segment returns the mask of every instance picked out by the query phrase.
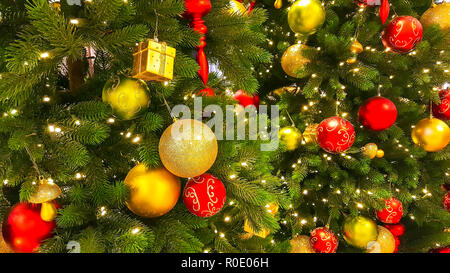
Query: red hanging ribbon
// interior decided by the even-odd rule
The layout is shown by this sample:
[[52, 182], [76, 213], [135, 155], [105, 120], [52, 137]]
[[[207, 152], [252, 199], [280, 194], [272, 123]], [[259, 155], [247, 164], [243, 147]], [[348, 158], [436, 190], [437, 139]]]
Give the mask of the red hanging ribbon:
[[256, 3], [256, 1], [251, 1], [250, 5], [248, 9], [248, 13], [250, 14], [254, 8], [254, 7]]
[[385, 23], [389, 15], [389, 1], [387, 0], [382, 0], [382, 1], [379, 12], [380, 18], [383, 24]]

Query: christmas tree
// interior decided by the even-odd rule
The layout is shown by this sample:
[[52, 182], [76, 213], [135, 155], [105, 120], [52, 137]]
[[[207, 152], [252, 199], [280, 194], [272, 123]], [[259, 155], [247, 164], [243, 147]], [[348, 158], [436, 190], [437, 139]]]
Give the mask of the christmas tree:
[[[450, 245], [449, 195], [444, 190], [449, 181], [450, 134], [446, 82], [449, 69], [449, 27], [446, 16], [450, 4], [439, 1], [409, 1], [299, 0], [295, 1], [181, 0], [21, 0], [0, 2], [0, 163], [2, 234], [2, 252], [145, 252], [241, 252], [423, 252]], [[259, 105], [280, 111], [279, 125], [276, 111], [264, 111]], [[212, 122], [220, 113], [227, 124]], [[256, 135], [251, 126], [257, 123], [260, 130]], [[242, 125], [249, 128], [239, 134]], [[190, 117], [175, 114], [193, 113]], [[193, 126], [195, 131], [182, 131]]]

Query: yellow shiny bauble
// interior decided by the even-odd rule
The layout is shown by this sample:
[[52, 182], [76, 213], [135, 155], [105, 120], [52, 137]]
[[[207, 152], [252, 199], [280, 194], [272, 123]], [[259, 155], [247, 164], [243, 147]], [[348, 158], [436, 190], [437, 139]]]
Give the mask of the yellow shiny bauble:
[[322, 26], [325, 20], [325, 10], [320, 0], [298, 0], [289, 8], [288, 17], [288, 23], [292, 31], [299, 34], [304, 35], [310, 35], [316, 32], [318, 28]]
[[359, 248], [366, 249], [369, 242], [376, 241], [378, 234], [377, 230], [377, 226], [374, 221], [368, 218], [361, 216], [356, 217], [349, 217], [345, 220], [344, 225], [344, 239], [351, 245]]
[[308, 125], [303, 134], [303, 138], [306, 143], [310, 143], [317, 144], [318, 142], [317, 133], [318, 135], [317, 129], [319, 125], [320, 124], [310, 124], [312, 125]]
[[165, 130], [160, 139], [159, 146], [159, 152], [160, 158], [163, 164], [169, 171], [177, 176], [185, 178], [198, 176], [209, 170], [216, 160], [218, 149], [217, 139], [211, 129], [206, 125], [199, 121], [191, 119], [177, 120]]
[[421, 16], [420, 21], [423, 26], [424, 27], [426, 27], [436, 24], [440, 26], [443, 30], [448, 29], [450, 26], [450, 3], [442, 3], [442, 4], [434, 6], [430, 8]]
[[355, 54], [359, 54], [363, 51], [363, 47], [361, 43], [360, 43], [356, 40], [354, 40], [351, 45], [350, 50], [351, 52]]
[[117, 76], [107, 81], [103, 89], [102, 100], [110, 105], [115, 116], [120, 119], [127, 120], [134, 119], [144, 112], [148, 107], [150, 103], [150, 93], [145, 81], [124, 77], [126, 76]]
[[275, 0], [274, 5], [274, 6], [276, 9], [280, 9], [281, 8], [283, 4], [282, 0]]
[[247, 10], [245, 6], [240, 2], [236, 0], [231, 0], [229, 4], [230, 5], [229, 12], [229, 13], [234, 14], [232, 13], [245, 14], [247, 13]]
[[297, 129], [297, 128], [289, 126], [291, 127], [285, 127], [280, 130], [279, 135], [279, 140], [283, 143], [285, 144], [287, 150], [291, 151], [294, 150], [300, 145], [302, 138], [301, 132]]
[[301, 236], [297, 236], [291, 239], [290, 243], [291, 245], [291, 253], [316, 253], [314, 249], [312, 247], [310, 243], [310, 237], [305, 235], [299, 235]]
[[380, 158], [384, 157], [384, 153], [385, 154], [383, 150], [379, 149], [376, 154], [377, 159], [378, 158]]
[[367, 247], [367, 253], [393, 253], [395, 249], [395, 239], [392, 233], [386, 228], [378, 225], [378, 236], [376, 240], [376, 241], [369, 242], [369, 244]]
[[375, 158], [377, 155], [378, 148], [376, 144], [374, 143], [369, 143], [367, 144], [361, 148], [361, 151], [364, 156], [371, 159]]
[[425, 150], [429, 152], [436, 152], [441, 150], [446, 147], [450, 140], [450, 130], [447, 124], [441, 120], [436, 118], [425, 118], [418, 122], [413, 129], [411, 134], [413, 142], [417, 145], [421, 147]]
[[144, 217], [151, 218], [162, 216], [171, 210], [176, 204], [180, 195], [181, 185], [179, 178], [175, 176], [164, 168], [149, 169], [144, 164], [140, 164], [131, 169], [127, 175], [124, 182], [130, 189], [130, 193], [129, 200], [125, 203], [131, 211], [137, 215]]
[[302, 55], [302, 50], [308, 48], [307, 46], [300, 44], [295, 44], [286, 49], [281, 59], [281, 65], [285, 73], [292, 77], [298, 78], [298, 76], [294, 73], [298, 70], [303, 67], [308, 63], [310, 62], [310, 60]]

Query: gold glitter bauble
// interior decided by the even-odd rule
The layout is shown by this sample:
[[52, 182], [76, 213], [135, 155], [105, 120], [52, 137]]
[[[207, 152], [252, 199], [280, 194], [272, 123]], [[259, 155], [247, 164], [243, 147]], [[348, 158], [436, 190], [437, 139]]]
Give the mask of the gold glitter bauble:
[[291, 151], [296, 149], [300, 144], [302, 139], [302, 135], [300, 131], [297, 128], [289, 126], [290, 127], [285, 127], [280, 130], [279, 135], [279, 140], [283, 143], [285, 144], [287, 150]]
[[351, 45], [350, 50], [351, 52], [355, 54], [359, 54], [363, 51], [363, 47], [361, 43], [360, 43], [356, 40], [354, 40]]
[[209, 170], [216, 160], [218, 149], [217, 139], [211, 129], [206, 125], [199, 121], [191, 119], [177, 120], [165, 130], [160, 139], [159, 146], [159, 153], [162, 163], [169, 171], [177, 176], [186, 178], [199, 176]]
[[285, 73], [292, 77], [294, 77], [298, 78], [298, 76], [294, 73], [298, 70], [303, 67], [308, 63], [310, 62], [310, 60], [302, 55], [302, 50], [308, 48], [307, 46], [300, 44], [295, 44], [286, 49], [281, 59], [281, 65]]
[[299, 235], [301, 236], [297, 236], [290, 240], [291, 248], [291, 252], [289, 253], [316, 253], [314, 249], [312, 247], [310, 243], [310, 237], [305, 235]]
[[421, 16], [420, 21], [424, 28], [432, 25], [437, 24], [439, 25], [441, 29], [445, 30], [449, 28], [450, 26], [450, 3], [442, 3], [442, 4], [434, 6], [430, 8]]
[[303, 133], [303, 138], [306, 143], [310, 143], [317, 144], [318, 142], [317, 133], [318, 135], [317, 129], [319, 125], [320, 124], [311, 124], [310, 126], [309, 124]]
[[326, 16], [324, 7], [322, 6], [322, 2], [318, 0], [298, 0], [293, 3], [289, 9], [288, 14], [288, 22], [290, 27], [293, 32], [304, 35], [310, 35], [316, 32], [318, 28], [322, 26], [325, 21]]
[[412, 131], [411, 136], [414, 143], [429, 152], [436, 152], [441, 150], [446, 147], [450, 140], [450, 130], [447, 124], [441, 120], [436, 118], [425, 118], [418, 122], [415, 126]]
[[384, 153], [385, 154], [383, 150], [381, 149], [379, 149], [376, 154], [377, 159], [378, 158], [380, 158], [384, 157]]
[[377, 226], [374, 221], [368, 218], [361, 216], [356, 217], [349, 217], [345, 220], [344, 225], [344, 239], [351, 245], [359, 248], [366, 249], [368, 245], [368, 243], [372, 241], [376, 241], [378, 235], [377, 230]]
[[377, 155], [378, 148], [376, 144], [374, 143], [369, 143], [367, 144], [361, 148], [361, 151], [364, 156], [371, 159], [375, 158]]
[[236, 0], [231, 0], [229, 4], [230, 5], [229, 12], [231, 14], [235, 13], [240, 14], [245, 14], [247, 13], [247, 9], [246, 8], [242, 3]]
[[120, 119], [127, 120], [134, 119], [144, 112], [149, 107], [150, 101], [150, 93], [145, 81], [124, 77], [126, 76], [117, 76], [107, 81], [103, 89], [102, 100], [110, 105], [115, 116]]
[[377, 241], [369, 242], [369, 243], [367, 247], [367, 253], [393, 253], [395, 250], [395, 239], [392, 233], [386, 228], [379, 225], [378, 226], [378, 236], [376, 240]]
[[127, 207], [135, 214], [143, 217], [152, 218], [162, 216], [171, 210], [176, 204], [180, 195], [181, 185], [179, 178], [175, 176], [164, 168], [163, 167], [152, 169], [147, 168], [144, 164], [139, 164], [129, 171], [124, 182], [130, 189], [130, 196], [126, 203]]

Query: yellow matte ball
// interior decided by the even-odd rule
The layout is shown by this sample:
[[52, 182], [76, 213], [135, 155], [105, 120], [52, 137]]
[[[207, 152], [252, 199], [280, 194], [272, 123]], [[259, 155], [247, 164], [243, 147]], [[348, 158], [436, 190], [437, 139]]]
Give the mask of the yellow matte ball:
[[374, 221], [368, 218], [361, 216], [356, 217], [349, 217], [345, 220], [344, 225], [344, 239], [351, 245], [359, 248], [366, 249], [369, 243], [369, 242], [376, 241], [378, 235], [377, 226]]
[[211, 129], [206, 125], [198, 120], [188, 119], [176, 121], [165, 130], [160, 138], [159, 147], [159, 152], [160, 158], [164, 166], [172, 173], [179, 177], [187, 178], [199, 176], [209, 170], [216, 160], [218, 149], [217, 139]]
[[300, 235], [295, 237], [290, 240], [291, 248], [291, 253], [316, 253], [316, 252], [311, 245], [310, 241], [310, 237], [305, 235]]
[[421, 24], [425, 27], [427, 27], [435, 24], [439, 25], [441, 29], [445, 30], [449, 28], [450, 26], [450, 3], [444, 3], [437, 5], [430, 8], [426, 11], [423, 14], [420, 19]]
[[302, 50], [308, 48], [308, 47], [302, 44], [295, 44], [286, 49], [286, 50], [282, 56], [281, 60], [281, 64], [282, 68], [286, 74], [292, 77], [298, 78], [298, 76], [294, 73], [298, 70], [303, 67], [308, 63], [310, 62], [310, 60], [302, 55]]
[[378, 232], [378, 236], [376, 240], [377, 241], [369, 242], [369, 243], [367, 247], [367, 253], [393, 253], [395, 250], [395, 239], [392, 233], [386, 228], [379, 225], [378, 226], [377, 228]]
[[429, 152], [436, 152], [441, 150], [447, 146], [450, 140], [450, 130], [447, 124], [441, 120], [436, 118], [425, 118], [418, 122], [415, 126], [412, 131], [411, 136], [414, 143]]
[[371, 159], [375, 158], [377, 156], [378, 146], [374, 143], [369, 143], [367, 144], [361, 148], [361, 151], [364, 156]]
[[316, 32], [318, 28], [322, 26], [325, 21], [326, 16], [324, 7], [322, 6], [322, 2], [318, 0], [298, 0], [293, 3], [289, 9], [288, 16], [288, 23], [292, 31], [299, 34], [306, 35], [310, 35]]
[[285, 127], [280, 130], [279, 135], [279, 140], [283, 143], [285, 144], [287, 150], [291, 151], [296, 149], [300, 144], [302, 139], [302, 137], [301, 133], [297, 128], [289, 126], [290, 127]]
[[148, 168], [143, 164], [139, 164], [129, 171], [124, 182], [130, 189], [130, 196], [126, 203], [127, 207], [135, 214], [143, 217], [152, 218], [162, 216], [171, 210], [176, 204], [180, 195], [181, 187], [180, 179], [162, 167], [152, 169]]

